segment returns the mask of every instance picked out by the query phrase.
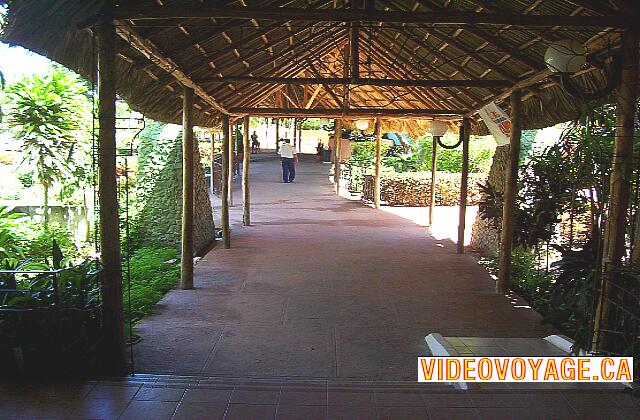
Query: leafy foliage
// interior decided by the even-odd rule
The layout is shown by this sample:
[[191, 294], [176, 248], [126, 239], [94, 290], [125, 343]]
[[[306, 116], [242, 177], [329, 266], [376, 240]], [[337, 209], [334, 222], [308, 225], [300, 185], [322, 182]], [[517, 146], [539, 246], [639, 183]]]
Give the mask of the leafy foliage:
[[45, 207], [48, 207], [48, 190], [54, 183], [74, 178], [76, 174], [73, 155], [79, 136], [88, 120], [85, 113], [88, 108], [87, 87], [76, 75], [61, 67], [55, 65], [47, 74], [28, 77], [7, 87], [6, 92], [7, 100], [10, 105], [7, 114], [7, 123], [16, 137], [22, 141], [23, 161], [35, 165], [37, 179], [45, 191]]
[[162, 297], [168, 291], [178, 283], [180, 275], [180, 268], [176, 250], [171, 248], [148, 248], [141, 248], [134, 252], [130, 259], [131, 285], [127, 294], [125, 291], [125, 307], [130, 304], [131, 310], [130, 319], [135, 322], [151, 312], [154, 306]]
[[69, 263], [75, 260], [78, 256], [78, 250], [73, 241], [72, 236], [67, 227], [56, 223], [50, 223], [46, 225], [38, 224], [30, 227], [29, 231], [26, 235], [23, 246], [26, 255], [34, 261], [45, 263], [50, 263], [54, 247], [54, 241], [65, 257], [65, 263]]
[[0, 269], [11, 269], [17, 266], [20, 261], [24, 258], [24, 252], [20, 245], [22, 238], [17, 231], [17, 227], [24, 215], [16, 213], [11, 213], [9, 208], [0, 206]]
[[[418, 172], [431, 170], [432, 137], [426, 135], [410, 145], [410, 150], [406, 151], [399, 147], [391, 147], [383, 142], [382, 149], [382, 166], [397, 172]], [[469, 172], [488, 172], [495, 147], [494, 142], [484, 137], [472, 136], [470, 140], [469, 167]], [[460, 172], [462, 163], [462, 148], [452, 149], [437, 148], [437, 170], [447, 172]], [[350, 163], [360, 166], [373, 166], [375, 157], [375, 142], [371, 140], [353, 142], [353, 152]]]

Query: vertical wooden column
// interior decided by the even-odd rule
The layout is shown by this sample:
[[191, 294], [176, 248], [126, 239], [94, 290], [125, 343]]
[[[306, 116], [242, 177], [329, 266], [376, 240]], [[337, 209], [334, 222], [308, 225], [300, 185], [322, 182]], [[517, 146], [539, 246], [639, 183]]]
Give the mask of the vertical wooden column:
[[470, 120], [467, 118], [463, 118], [460, 126], [459, 133], [462, 143], [462, 167], [459, 207], [459, 222], [458, 229], [457, 252], [460, 254], [464, 253], [466, 215], [467, 197], [468, 181], [469, 159], [469, 147], [470, 125]]
[[500, 248], [499, 277], [496, 283], [496, 292], [502, 294], [507, 293], [510, 280], [510, 270], [514, 225], [514, 214], [516, 202], [517, 186], [517, 177], [520, 149], [522, 121], [521, 91], [516, 90], [511, 93], [510, 99], [511, 109], [511, 123], [508, 170], [506, 175], [504, 193]]
[[193, 122], [193, 112], [194, 94], [193, 89], [185, 87], [183, 97], [183, 128], [182, 167], [182, 193], [183, 197], [182, 214], [181, 262], [181, 272], [180, 285], [181, 289], [193, 289], [193, 272], [194, 222], [194, 145]]
[[99, 96], [98, 113], [99, 123], [98, 146], [99, 195], [100, 233], [100, 251], [103, 271], [102, 277], [103, 313], [107, 353], [110, 357], [111, 368], [116, 372], [123, 372], [126, 367], [126, 357], [124, 331], [119, 217], [116, 172], [116, 133], [115, 129], [116, 109], [115, 105], [116, 99], [115, 48], [116, 34], [115, 29], [110, 19], [105, 16], [100, 18], [96, 26], [98, 58], [98, 82]]
[[428, 223], [430, 227], [433, 223], [436, 192], [436, 185], [437, 163], [437, 151], [438, 137], [434, 136], [433, 139], [432, 151], [431, 168], [431, 185], [430, 190], [429, 213]]
[[336, 139], [335, 144], [334, 175], [334, 185], [336, 193], [339, 194], [340, 190], [340, 184], [341, 162], [341, 131], [342, 123], [340, 119], [335, 119], [334, 123], [335, 139]]
[[243, 225], [250, 226], [250, 151], [249, 130], [250, 116], [245, 116], [243, 120], [244, 131], [243, 142], [244, 146], [242, 179], [243, 201]]
[[374, 132], [376, 143], [375, 169], [374, 182], [374, 193], [373, 191], [374, 199], [374, 208], [380, 208], [380, 194], [381, 172], [381, 118], [376, 116]]
[[[604, 234], [603, 259], [603, 268], [605, 272], [611, 270], [621, 263], [625, 250], [625, 240], [627, 220], [627, 213], [631, 191], [633, 167], [634, 124], [636, 96], [639, 73], [638, 65], [639, 55], [639, 32], [630, 30], [622, 34], [621, 44], [622, 62], [622, 75], [619, 87], [616, 92], [616, 121], [615, 144], [610, 185], [609, 210]], [[600, 349], [607, 349], [609, 338], [603, 331], [611, 329], [610, 320], [610, 300], [614, 291], [611, 282], [607, 281], [605, 273], [605, 280], [602, 285], [600, 297], [597, 308], [594, 341]]]
[[221, 182], [221, 217], [222, 231], [223, 247], [229, 249], [231, 244], [230, 237], [229, 214], [229, 176], [230, 172], [229, 168], [230, 148], [230, 125], [228, 115], [223, 115], [222, 120], [222, 132], [223, 138], [222, 159]]
[[298, 147], [298, 152], [301, 153], [302, 149], [302, 122], [299, 123], [298, 132], [298, 140], [299, 138]]
[[234, 132], [234, 128], [233, 124], [229, 124], [228, 130], [229, 134], [229, 145], [227, 153], [228, 157], [228, 186], [227, 184], [228, 192], [228, 198], [229, 206], [233, 208], [233, 181], [235, 165], [235, 145], [237, 138]]
[[280, 138], [279, 125], [280, 119], [278, 118], [276, 118], [275, 129], [276, 143], [275, 150], [276, 154], [278, 153], [279, 149], [279, 142]]
[[211, 144], [211, 148], [210, 175], [210, 185], [211, 193], [213, 196], [214, 192], [215, 182], [214, 183], [215, 157], [215, 141], [216, 137], [215, 133], [212, 133]]
[[299, 119], [295, 118], [293, 120], [293, 146], [295, 150], [297, 147], [297, 128], [298, 120]]

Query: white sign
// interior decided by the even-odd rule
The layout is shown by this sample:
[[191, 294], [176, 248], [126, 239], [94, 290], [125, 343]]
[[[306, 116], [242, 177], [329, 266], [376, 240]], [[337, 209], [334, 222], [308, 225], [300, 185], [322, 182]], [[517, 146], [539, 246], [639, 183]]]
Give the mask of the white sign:
[[505, 357], [476, 356], [472, 357], [418, 357], [418, 382], [425, 382], [633, 382], [633, 357], [545, 357], [535, 356]]
[[495, 139], [498, 146], [510, 145], [510, 130], [511, 122], [509, 116], [493, 102], [490, 103], [479, 110], [479, 114]]

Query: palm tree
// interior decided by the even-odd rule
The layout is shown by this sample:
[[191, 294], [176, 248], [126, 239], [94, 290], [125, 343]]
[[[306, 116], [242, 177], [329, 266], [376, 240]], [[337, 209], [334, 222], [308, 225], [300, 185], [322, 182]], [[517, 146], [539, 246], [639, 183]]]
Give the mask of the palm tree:
[[36, 178], [44, 191], [44, 202], [45, 226], [49, 220], [49, 191], [53, 184], [73, 175], [74, 167], [72, 156], [77, 136], [81, 131], [88, 101], [86, 96], [87, 88], [78, 76], [59, 66], [53, 66], [47, 74], [27, 77], [7, 87], [6, 91], [8, 107], [7, 112], [7, 123], [16, 137], [22, 141], [23, 163], [34, 164]]

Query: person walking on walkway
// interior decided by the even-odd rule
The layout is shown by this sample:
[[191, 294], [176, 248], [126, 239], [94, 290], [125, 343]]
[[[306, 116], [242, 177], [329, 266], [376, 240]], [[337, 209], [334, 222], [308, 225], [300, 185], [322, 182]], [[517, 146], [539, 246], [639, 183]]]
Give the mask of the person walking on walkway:
[[283, 182], [288, 183], [293, 182], [295, 178], [295, 166], [298, 160], [297, 154], [295, 149], [290, 143], [290, 139], [284, 139], [284, 143], [282, 143], [280, 147], [279, 154], [281, 159], [282, 165]]
[[251, 136], [251, 153], [255, 153], [256, 151], [260, 151], [260, 143], [258, 140], [258, 136], [255, 130]]

